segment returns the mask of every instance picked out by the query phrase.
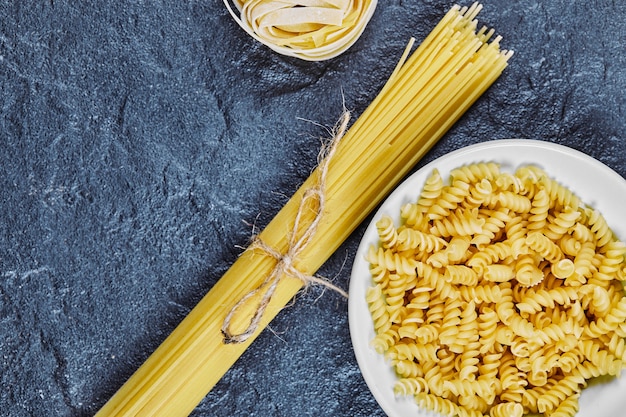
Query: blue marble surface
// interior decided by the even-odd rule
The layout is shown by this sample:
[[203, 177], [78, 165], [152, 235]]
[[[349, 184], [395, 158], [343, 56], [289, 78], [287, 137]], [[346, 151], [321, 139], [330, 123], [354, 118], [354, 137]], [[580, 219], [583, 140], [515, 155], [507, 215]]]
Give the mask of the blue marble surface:
[[[348, 52], [333, 60], [313, 64], [277, 55], [250, 38], [234, 23], [221, 1], [114, 1], [100, 2], [9, 0], [0, 2], [0, 403], [0, 416], [92, 416], [143, 362], [230, 266], [253, 232], [249, 224], [266, 225], [315, 166], [322, 126], [332, 126], [341, 113], [342, 98], [357, 117], [379, 92], [411, 35], [420, 41], [454, 3], [442, 1], [382, 0], [363, 36]], [[503, 76], [429, 153], [418, 166], [462, 146], [493, 139], [532, 138], [562, 144], [587, 153], [626, 177], [626, 3], [614, 0], [524, 1], [485, 0], [479, 20], [503, 36], [502, 46], [516, 52]], [[345, 299], [313, 287], [284, 310], [198, 406], [192, 416], [384, 416], [366, 387], [351, 349]], [[352, 260], [365, 225], [361, 225], [319, 272], [347, 289]]]

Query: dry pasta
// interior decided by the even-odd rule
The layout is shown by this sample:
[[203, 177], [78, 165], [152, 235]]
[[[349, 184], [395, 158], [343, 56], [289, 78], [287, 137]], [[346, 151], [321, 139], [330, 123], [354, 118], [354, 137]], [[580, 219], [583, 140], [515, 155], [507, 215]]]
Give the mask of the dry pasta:
[[[312, 275], [380, 202], [382, 197], [389, 192], [464, 113], [497, 79], [514, 52], [500, 49], [500, 36], [492, 38], [494, 30], [480, 29], [476, 18], [482, 6], [475, 4], [470, 7], [453, 6], [418, 46], [411, 40], [383, 88], [337, 144], [323, 189], [326, 203], [322, 218], [306, 247], [302, 246], [295, 266], [300, 274]], [[303, 226], [296, 231], [304, 233], [305, 226], [317, 222], [315, 210], [298, 210], [304, 196], [319, 188], [323, 171], [318, 166], [256, 238], [281, 255], [281, 262], [273, 256], [267, 256], [254, 245], [245, 250], [187, 316], [98, 412], [96, 416], [158, 416], [177, 417], [187, 416], [284, 306], [291, 302], [305, 283], [300, 279], [282, 273], [277, 286], [265, 285], [278, 264], [286, 264], [284, 255], [291, 251], [289, 240], [296, 222]], [[250, 298], [233, 317], [231, 332], [239, 333], [247, 329], [255, 329], [243, 343], [225, 343], [224, 324], [237, 302], [252, 292], [270, 287], [275, 289], [256, 329], [250, 324], [265, 294]], [[382, 350], [399, 340], [399, 329], [403, 324], [402, 335], [410, 334], [411, 322], [403, 323], [403, 305], [392, 316], [399, 321], [392, 324], [382, 316], [378, 346]], [[395, 259], [382, 253], [381, 264], [372, 267], [371, 272], [383, 289], [397, 278], [385, 268]], [[398, 363], [409, 377], [435, 373], [434, 369], [422, 369], [410, 360]], [[434, 325], [442, 319], [443, 305], [425, 311], [424, 321]], [[423, 214], [409, 208], [407, 213], [418, 225], [424, 222]], [[579, 267], [593, 266], [593, 257], [579, 261]], [[442, 282], [447, 285], [436, 285], [439, 290], [452, 289], [452, 284]], [[445, 356], [447, 367], [453, 366], [452, 357]], [[310, 199], [310, 208], [320, 202]], [[433, 336], [419, 334], [424, 340]], [[342, 123], [349, 122], [344, 114]]]
[[[500, 172], [498, 164], [481, 162], [453, 169], [447, 183], [435, 169], [415, 202], [403, 205], [398, 226], [388, 215], [379, 221], [380, 244], [371, 248], [368, 258], [374, 270], [384, 264], [391, 276], [401, 270], [406, 278], [375, 282], [367, 295], [377, 335], [374, 341], [377, 351], [385, 356], [400, 378], [393, 388], [397, 396], [413, 396], [419, 406], [450, 416], [521, 416], [529, 412], [553, 416], [572, 416], [577, 412], [579, 395], [593, 377], [618, 375], [626, 365], [626, 296], [625, 291], [626, 245], [615, 236], [599, 211], [586, 206], [569, 190], [535, 166], [520, 167], [515, 173]], [[404, 331], [387, 334], [399, 322]]]
[[[305, 60], [314, 61], [330, 59], [342, 53], [355, 43], [362, 33], [373, 14], [377, 4], [376, 0], [223, 0], [229, 12], [238, 24], [252, 37], [273, 50], [284, 55], [296, 57]], [[231, 6], [231, 1], [235, 4], [238, 14]]]

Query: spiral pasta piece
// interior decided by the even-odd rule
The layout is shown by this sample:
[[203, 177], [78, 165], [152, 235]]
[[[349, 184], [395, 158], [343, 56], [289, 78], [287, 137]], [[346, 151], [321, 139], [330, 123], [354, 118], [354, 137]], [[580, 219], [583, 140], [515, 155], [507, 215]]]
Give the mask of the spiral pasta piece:
[[431, 324], [435, 325], [439, 328], [441, 326], [444, 316], [444, 310], [445, 304], [443, 300], [440, 295], [434, 295], [431, 299], [429, 308], [426, 313], [426, 324]]
[[418, 262], [416, 266], [416, 270], [419, 278], [423, 279], [425, 283], [431, 287], [444, 298], [455, 299], [459, 297], [457, 290], [441, 276], [441, 273], [437, 270], [422, 262]]
[[543, 176], [540, 181], [540, 182], [548, 194], [552, 205], [556, 209], [561, 209], [568, 208], [575, 211], [578, 210], [582, 203], [579, 197], [575, 195], [572, 191], [547, 175]]
[[539, 398], [553, 386], [555, 385], [556, 381], [553, 379], [549, 379], [544, 385], [531, 387], [523, 392], [521, 403], [524, 408], [528, 410], [532, 413], [539, 413], [537, 403]]
[[562, 400], [556, 408], [550, 412], [549, 417], [569, 417], [573, 416], [578, 412], [579, 408], [579, 400], [580, 394], [576, 393]]
[[505, 402], [498, 404], [491, 408], [489, 414], [490, 417], [522, 417], [524, 413], [523, 407], [521, 403], [509, 402]]
[[510, 265], [504, 264], [492, 264], [490, 265], [486, 265], [483, 273], [483, 277], [486, 281], [495, 282], [505, 282], [509, 281], [515, 277], [515, 272], [514, 268]]
[[382, 289], [380, 285], [375, 285], [377, 286], [367, 288], [366, 301], [374, 323], [374, 327], [377, 333], [381, 333], [386, 331], [391, 327], [391, 323], [389, 319], [389, 315], [387, 311], [387, 306], [383, 298]]
[[478, 273], [483, 273], [486, 267], [503, 260], [514, 255], [514, 250], [507, 240], [500, 242], [496, 242], [484, 247], [482, 251], [476, 253], [467, 261], [467, 265], [477, 270]]
[[578, 375], [587, 380], [594, 378], [601, 377], [602, 373], [601, 369], [587, 360], [580, 362], [576, 368], [572, 373]]
[[544, 413], [553, 411], [567, 399], [573, 396], [579, 392], [582, 386], [586, 386], [586, 382], [585, 379], [578, 375], [570, 375], [558, 380], [556, 384], [540, 396], [537, 401], [537, 408], [540, 413]]
[[424, 372], [423, 367], [419, 364], [412, 360], [392, 360], [391, 363], [395, 370], [397, 374], [403, 378], [411, 378], [422, 377], [425, 375]]
[[421, 326], [416, 330], [415, 337], [418, 343], [422, 344], [426, 344], [435, 342], [439, 337], [439, 327], [431, 324], [427, 324], [422, 326]]
[[541, 230], [546, 226], [547, 222], [548, 215], [548, 211], [550, 207], [550, 200], [549, 195], [543, 188], [537, 192], [532, 200], [532, 206], [530, 210], [531, 215], [528, 219], [529, 222], [527, 227], [531, 230]]
[[449, 375], [454, 372], [455, 372], [456, 368], [456, 364], [457, 356], [455, 353], [451, 352], [444, 346], [439, 348], [438, 355], [439, 361], [437, 364], [439, 371], [442, 375]]
[[580, 297], [579, 291], [573, 287], [560, 286], [549, 290], [541, 289], [537, 291], [533, 291], [523, 297], [522, 301], [516, 304], [516, 307], [521, 313], [532, 314], [536, 313], [547, 308], [553, 308], [557, 305], [562, 305], [569, 304], [576, 300]]
[[390, 216], [382, 216], [376, 223], [376, 225], [381, 244], [385, 248], [392, 248], [397, 245], [398, 237], [398, 233]]
[[545, 344], [554, 344], [568, 336], [568, 334], [572, 334], [575, 330], [575, 329], [571, 321], [567, 322], [553, 323], [540, 329], [536, 329], [535, 333], [535, 337], [539, 340]]
[[613, 234], [611, 230], [606, 221], [602, 215], [598, 210], [594, 210], [587, 208], [586, 213], [588, 217], [588, 224], [595, 238], [597, 246], [601, 248], [613, 240]]
[[528, 197], [518, 194], [512, 192], [507, 190], [503, 190], [497, 194], [497, 199], [501, 206], [515, 212], [520, 213], [529, 213], [532, 208], [532, 202]]
[[457, 398], [458, 406], [459, 404], [459, 416], [470, 416], [483, 417], [484, 413], [489, 411], [489, 401], [482, 398], [477, 395], [469, 395], [467, 396], [461, 396]]
[[483, 163], [478, 163], [465, 165], [451, 170], [450, 173], [450, 177], [452, 181], [462, 181], [468, 183], [477, 183], [483, 179], [494, 180], [500, 175], [500, 165], [493, 162], [485, 162]]
[[437, 361], [437, 347], [432, 344], [423, 344], [425, 345], [410, 343], [398, 343], [389, 349], [386, 357], [393, 359], [414, 361], [421, 362]]
[[505, 390], [516, 387], [524, 386], [527, 384], [526, 379], [525, 373], [519, 370], [515, 364], [515, 358], [509, 351], [508, 354], [504, 355], [501, 362], [499, 370], [499, 374], [501, 385], [503, 390]]
[[[409, 304], [404, 305], [396, 316], [401, 318], [401, 323], [398, 332], [401, 338], [410, 338], [415, 339], [417, 330], [420, 324], [424, 323], [425, 315], [425, 310], [428, 309], [429, 301], [429, 294], [426, 292], [416, 292], [416, 290], [424, 290], [424, 288], [414, 288], [408, 296], [406, 290], [403, 295], [403, 299], [410, 298]], [[392, 323], [394, 318], [395, 317], [391, 317]]]
[[563, 372], [570, 373], [574, 371], [579, 364], [581, 359], [578, 353], [574, 351], [566, 351], [561, 354], [557, 362], [556, 367], [560, 368]]
[[424, 378], [420, 377], [410, 377], [408, 378], [401, 378], [395, 382], [394, 387], [394, 392], [396, 396], [412, 396], [419, 393], [428, 393], [429, 389], [428, 384]]
[[415, 287], [417, 281], [415, 275], [398, 274], [392, 273], [390, 276], [387, 287], [385, 287], [383, 292], [387, 306], [387, 310], [389, 314], [389, 320], [393, 323], [399, 323], [403, 321], [405, 317], [407, 308], [404, 305], [404, 300], [408, 291]]
[[424, 365], [424, 377], [427, 382], [429, 386], [430, 392], [438, 396], [443, 397], [444, 395], [444, 386], [443, 388], [444, 379], [442, 376], [441, 367], [435, 362], [429, 362]]
[[600, 338], [606, 347], [608, 351], [614, 355], [624, 363], [626, 363], [626, 340], [618, 335], [614, 333], [611, 335], [602, 335]]
[[481, 233], [485, 220], [478, 218], [477, 213], [473, 210], [468, 210], [460, 209], [451, 212], [449, 216], [442, 219], [437, 219], [433, 221], [431, 229], [432, 234], [443, 237], [460, 236], [468, 236]]
[[361, 35], [374, 12], [378, 0], [233, 0], [240, 14], [235, 12], [228, 0], [224, 0], [225, 5], [233, 18], [250, 36], [278, 53], [310, 61], [326, 60], [337, 56], [352, 46]]
[[387, 269], [378, 265], [370, 265], [369, 270], [372, 277], [372, 283], [379, 284], [384, 288], [388, 283], [390, 273]]
[[553, 241], [557, 241], [563, 237], [574, 226], [581, 215], [581, 212], [575, 209], [568, 207], [566, 207], [563, 211], [559, 212], [553, 217], [548, 217], [548, 221], [545, 229], [543, 233]]
[[404, 228], [398, 233], [397, 244], [397, 250], [400, 251], [413, 250], [430, 253], [439, 251], [445, 248], [448, 244], [448, 242], [441, 238], [428, 233], [426, 233], [410, 228]]
[[468, 286], [475, 286], [478, 282], [478, 274], [471, 268], [467, 266], [463, 265], [448, 265], [445, 267], [444, 278], [445, 280], [453, 284], [462, 284]]
[[506, 191], [511, 191], [513, 194], [524, 195], [528, 194], [528, 190], [525, 188], [525, 184], [523, 180], [518, 176], [511, 173], [506, 172], [502, 172], [496, 177], [495, 182], [497, 188]]
[[391, 325], [390, 328], [376, 335], [371, 342], [372, 347], [380, 354], [384, 354], [392, 346], [400, 340], [400, 336], [397, 330]]
[[450, 240], [445, 250], [446, 255], [449, 262], [457, 264], [462, 262], [467, 259], [469, 250], [471, 245], [471, 240], [467, 237], [457, 236], [453, 236]]
[[405, 225], [417, 230], [424, 231], [427, 229], [428, 224], [428, 220], [424, 212], [421, 211], [419, 206], [415, 203], [407, 203], [402, 206], [400, 214], [403, 221], [404, 221]]
[[611, 241], [605, 245], [602, 249], [605, 255], [601, 257], [601, 261], [598, 267], [598, 273], [602, 274], [604, 280], [608, 281], [612, 281], [615, 275], [619, 273], [625, 262], [626, 252], [626, 244], [620, 241]]
[[479, 211], [479, 216], [485, 219], [485, 223], [483, 225], [481, 233], [477, 234], [472, 238], [471, 243], [480, 248], [496, 240], [496, 235], [502, 232], [505, 228], [506, 223], [511, 217], [509, 213], [509, 209], [505, 207], [502, 207], [496, 210], [485, 210]]
[[544, 178], [546, 178], [548, 175], [543, 169], [535, 165], [525, 165], [520, 167], [516, 170], [515, 175], [523, 181], [528, 183], [535, 184], [540, 184]]
[[[481, 311], [477, 318], [478, 332], [480, 345], [479, 349], [479, 353], [483, 354], [483, 355], [494, 350], [496, 342], [497, 331], [499, 319], [496, 311], [489, 307], [481, 308]], [[495, 357], [487, 355], [483, 357], [485, 361], [486, 366], [488, 358], [492, 359]], [[501, 357], [501, 354], [496, 354], [498, 358]], [[484, 369], [484, 367], [481, 373], [485, 374]]]
[[446, 186], [443, 188], [440, 196], [428, 210], [427, 214], [430, 219], [440, 219], [448, 216], [452, 210], [455, 210], [465, 199], [470, 193], [470, 185], [466, 182], [458, 180], [459, 181], [454, 181], [452, 185]]
[[568, 278], [574, 274], [576, 268], [574, 263], [570, 258], [565, 258], [551, 264], [551, 272], [555, 277], [564, 279]]
[[583, 340], [578, 343], [577, 348], [580, 353], [589, 361], [594, 365], [601, 369], [604, 374], [611, 375], [616, 375], [621, 371], [623, 364], [621, 358], [618, 358], [608, 350], [598, 343], [593, 340]]
[[596, 268], [593, 263], [595, 252], [595, 245], [591, 242], [583, 242], [582, 246], [576, 255], [575, 255], [573, 260], [575, 268], [575, 274], [579, 279], [580, 283], [584, 284], [587, 279], [591, 278], [596, 271]]
[[592, 242], [596, 239], [593, 233], [587, 225], [579, 222], [572, 227], [572, 236], [581, 243], [586, 242]]
[[464, 208], [473, 208], [478, 207], [483, 205], [490, 206], [494, 203], [493, 194], [493, 186], [490, 180], [483, 178], [478, 182], [474, 184], [469, 188], [469, 192], [465, 199], [461, 202]]
[[460, 300], [452, 300], [444, 305], [444, 315], [442, 324], [439, 331], [439, 342], [449, 346], [455, 343], [456, 338], [459, 333], [459, 325], [461, 324], [461, 320], [460, 316], [462, 311], [462, 304]]
[[592, 297], [588, 305], [589, 312], [597, 317], [602, 317], [606, 316], [612, 305], [608, 291], [602, 287], [595, 285], [589, 285], [592, 289], [588, 294]]
[[565, 234], [567, 235], [562, 236], [559, 241], [559, 245], [563, 253], [571, 257], [575, 256], [581, 248], [582, 246], [581, 242], [576, 239], [573, 235]]
[[[623, 297], [618, 304], [611, 308], [605, 317], [601, 317], [594, 321], [590, 322], [588, 326], [584, 329], [586, 334], [591, 337], [598, 337], [602, 334], [607, 334], [615, 331], [622, 336], [626, 330], [624, 323], [626, 320], [626, 297]], [[626, 337], [625, 335], [621, 337]]]
[[526, 243], [530, 249], [541, 255], [545, 259], [552, 263], [555, 263], [561, 260], [564, 256], [560, 248], [551, 240], [540, 232], [535, 231], [528, 234], [526, 239]]
[[510, 282], [505, 282], [500, 285], [501, 290], [500, 295], [500, 299], [496, 304], [495, 309], [501, 322], [507, 325], [511, 324], [510, 323], [510, 319], [515, 313], [515, 309], [513, 301], [513, 292], [511, 288]]
[[[451, 352], [464, 354], [461, 358], [460, 368], [462, 369], [464, 378], [469, 378], [469, 374], [473, 374], [479, 370], [475, 365], [479, 362], [477, 358], [479, 346], [476, 345], [479, 336], [478, 331], [477, 314], [474, 302], [469, 302], [462, 310], [460, 316], [460, 321], [457, 327], [458, 331], [453, 341], [448, 345]], [[470, 352], [470, 358], [465, 357], [466, 352]], [[476, 351], [471, 350], [476, 348]]]
[[376, 248], [372, 246], [367, 255], [367, 260], [372, 265], [381, 267], [387, 270], [398, 274], [411, 275], [415, 274], [415, 269], [418, 262], [409, 258], [404, 257], [390, 250], [381, 248]]
[[430, 410], [434, 411], [443, 415], [450, 416], [459, 415], [459, 406], [452, 401], [438, 396], [433, 394], [427, 393], [419, 393], [414, 396], [419, 406], [424, 408]]
[[544, 275], [541, 269], [539, 269], [539, 260], [532, 254], [521, 254], [518, 258], [515, 264], [515, 277], [521, 287], [531, 287], [536, 285], [543, 281]]
[[496, 388], [496, 384], [495, 380], [480, 379], [476, 380], [472, 380], [457, 378], [444, 381], [444, 388], [450, 391], [454, 396], [470, 397], [475, 395], [482, 398], [490, 398]]
[[512, 246], [518, 250], [520, 250], [525, 241], [525, 239], [527, 232], [527, 227], [528, 221], [521, 216], [512, 216], [509, 220], [505, 222], [505, 232], [507, 240], [512, 241]]
[[459, 293], [461, 298], [466, 301], [473, 301], [477, 303], [496, 303], [501, 299], [504, 291], [506, 294], [506, 289], [496, 284], [484, 284], [486, 285], [468, 286], [462, 286], [458, 288]]
[[430, 209], [442, 195], [444, 187], [444, 183], [439, 171], [435, 168], [427, 179], [416, 205], [418, 210], [423, 213], [428, 213]]

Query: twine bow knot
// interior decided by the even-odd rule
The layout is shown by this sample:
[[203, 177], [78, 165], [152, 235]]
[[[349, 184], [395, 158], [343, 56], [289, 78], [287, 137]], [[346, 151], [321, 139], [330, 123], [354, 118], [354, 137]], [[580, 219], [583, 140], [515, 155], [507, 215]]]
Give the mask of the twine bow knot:
[[[288, 236], [288, 250], [283, 254], [267, 244], [258, 236], [254, 236], [248, 250], [259, 250], [276, 260], [276, 265], [259, 286], [246, 294], [236, 303], [226, 316], [221, 330], [224, 337], [224, 343], [228, 344], [245, 342], [258, 328], [263, 315], [273, 296], [280, 281], [283, 276], [290, 276], [301, 280], [305, 285], [318, 284], [333, 290], [347, 298], [348, 294], [342, 289], [336, 286], [326, 279], [318, 276], [303, 273], [295, 267], [299, 255], [310, 243], [323, 216], [325, 200], [325, 188], [329, 162], [334, 154], [339, 142], [346, 132], [350, 116], [349, 111], [345, 110], [334, 131], [333, 137], [328, 145], [323, 145], [318, 157], [318, 168], [319, 176], [317, 184], [305, 190], [299, 205], [293, 226]], [[260, 293], [263, 294], [258, 306], [247, 328], [240, 333], [234, 333], [230, 331], [231, 322], [238, 309], [242, 306], [251, 298]], [[311, 209], [315, 212], [312, 220], [301, 233], [300, 228], [303, 215], [307, 209]]]

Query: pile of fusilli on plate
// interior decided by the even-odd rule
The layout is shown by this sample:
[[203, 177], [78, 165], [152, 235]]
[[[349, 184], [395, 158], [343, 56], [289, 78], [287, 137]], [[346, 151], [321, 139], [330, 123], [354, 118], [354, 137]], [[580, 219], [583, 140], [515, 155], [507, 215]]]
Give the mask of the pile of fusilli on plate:
[[372, 246], [367, 257], [373, 280], [366, 297], [376, 333], [372, 346], [389, 360], [399, 378], [394, 388], [397, 395], [413, 395], [420, 406], [446, 415], [515, 417], [531, 412], [554, 416], [572, 416], [577, 412], [579, 395], [591, 378], [604, 375], [618, 375], [626, 363], [626, 297], [623, 289], [626, 278], [626, 245], [617, 239], [600, 213], [582, 202], [576, 195], [535, 166], [522, 166], [514, 173], [502, 172], [496, 163], [477, 163], [452, 170], [448, 182], [434, 169], [417, 200], [402, 207], [401, 224], [396, 226], [390, 217], [384, 215], [376, 223], [380, 240], [378, 246]]

